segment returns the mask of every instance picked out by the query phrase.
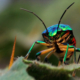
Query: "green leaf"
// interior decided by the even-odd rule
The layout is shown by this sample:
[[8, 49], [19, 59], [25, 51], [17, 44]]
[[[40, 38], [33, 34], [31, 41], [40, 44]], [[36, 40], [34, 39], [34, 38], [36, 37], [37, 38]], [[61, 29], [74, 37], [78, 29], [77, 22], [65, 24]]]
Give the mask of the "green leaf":
[[33, 80], [35, 79], [28, 75], [28, 73], [26, 72], [26, 68], [29, 66], [25, 64], [22, 62], [23, 57], [19, 57], [14, 63], [10, 70], [4, 73], [0, 76], [0, 80]]
[[[51, 64], [41, 63], [41, 62], [37, 62], [37, 61], [25, 60], [24, 58], [23, 60], [26, 64], [30, 64], [30, 66], [27, 68], [28, 73], [32, 76], [35, 77], [36, 80], [78, 80], [78, 78], [75, 77], [75, 78], [72, 77], [72, 74], [76, 70], [80, 69], [80, 64], [70, 64], [70, 65], [52, 66]], [[79, 79], [80, 79], [80, 78]]]

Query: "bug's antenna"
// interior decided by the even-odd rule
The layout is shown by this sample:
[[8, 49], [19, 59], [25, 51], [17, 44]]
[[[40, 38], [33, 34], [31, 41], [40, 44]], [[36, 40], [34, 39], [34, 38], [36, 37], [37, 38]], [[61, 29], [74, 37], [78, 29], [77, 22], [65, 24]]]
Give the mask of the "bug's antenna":
[[46, 28], [46, 26], [42, 19], [39, 17], [33, 12], [23, 8], [19, 8], [21, 9], [31, 13], [35, 15], [43, 24], [48, 34], [47, 26]]
[[62, 15], [58, 23], [57, 32], [61, 21], [61, 20], [66, 12], [68, 8], [69, 9], [75, 2], [74, 2], [70, 5], [69, 5]]

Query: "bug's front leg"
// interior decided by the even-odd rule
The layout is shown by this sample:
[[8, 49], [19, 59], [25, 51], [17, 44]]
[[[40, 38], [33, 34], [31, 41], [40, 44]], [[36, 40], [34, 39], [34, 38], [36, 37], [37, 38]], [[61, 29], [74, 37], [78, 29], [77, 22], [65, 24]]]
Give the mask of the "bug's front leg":
[[25, 58], [26, 60], [29, 56], [29, 55], [35, 44], [35, 43], [40, 44], [45, 46], [49, 46], [53, 44], [48, 44], [43, 41], [37, 41], [35, 42], [34, 42], [26, 55]]
[[54, 50], [56, 48], [53, 47], [51, 48], [49, 48], [45, 50], [38, 52], [36, 55], [37, 60], [40, 60], [39, 56], [47, 53]]

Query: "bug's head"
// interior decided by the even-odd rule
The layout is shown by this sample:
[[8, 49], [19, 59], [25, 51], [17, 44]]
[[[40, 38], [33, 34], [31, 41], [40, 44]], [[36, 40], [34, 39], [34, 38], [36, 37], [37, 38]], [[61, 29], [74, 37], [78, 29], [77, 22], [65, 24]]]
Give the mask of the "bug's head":
[[55, 35], [58, 35], [58, 29], [60, 32], [60, 24], [61, 20], [66, 12], [68, 8], [69, 9], [74, 3], [74, 2], [68, 6], [67, 9], [66, 8], [62, 15], [57, 25], [56, 25], [49, 27], [44, 31], [43, 31], [42, 35], [44, 39], [45, 40], [47, 41], [45, 42], [56, 42], [57, 36]]
[[[47, 28], [48, 30], [48, 34], [45, 29], [42, 33], [42, 35], [43, 37], [45, 42], [54, 42], [55, 40], [55, 39], [57, 32], [57, 27], [54, 25]], [[54, 28], [54, 26], [55, 26], [55, 27]], [[45, 41], [46, 40], [48, 41]]]

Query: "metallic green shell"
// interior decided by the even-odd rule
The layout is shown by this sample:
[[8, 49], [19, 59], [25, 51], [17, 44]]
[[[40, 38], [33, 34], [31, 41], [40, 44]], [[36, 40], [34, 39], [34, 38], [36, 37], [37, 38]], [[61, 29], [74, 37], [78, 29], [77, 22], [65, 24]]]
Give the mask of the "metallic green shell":
[[[57, 34], [57, 30], [58, 24], [54, 25], [53, 25], [47, 28], [49, 33], [49, 36], [53, 37], [54, 36]], [[64, 24], [60, 24], [58, 29], [58, 33], [60, 31], [72, 31], [72, 28], [68, 25]], [[46, 34], [46, 30], [45, 29], [42, 33], [42, 34]]]

